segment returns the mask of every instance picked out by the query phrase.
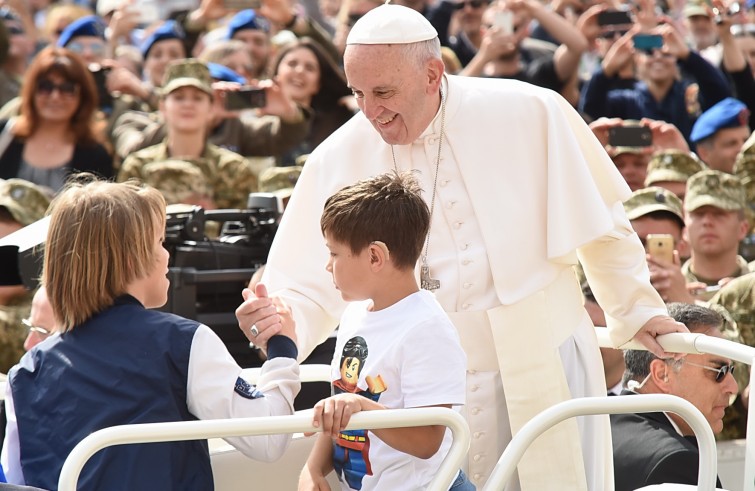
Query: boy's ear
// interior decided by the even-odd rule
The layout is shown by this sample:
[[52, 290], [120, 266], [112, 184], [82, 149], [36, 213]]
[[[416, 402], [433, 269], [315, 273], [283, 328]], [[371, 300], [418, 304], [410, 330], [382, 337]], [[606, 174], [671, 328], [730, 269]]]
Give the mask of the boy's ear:
[[371, 267], [376, 271], [382, 268], [386, 264], [389, 259], [389, 251], [385, 243], [378, 241], [374, 241], [369, 244], [368, 249]]

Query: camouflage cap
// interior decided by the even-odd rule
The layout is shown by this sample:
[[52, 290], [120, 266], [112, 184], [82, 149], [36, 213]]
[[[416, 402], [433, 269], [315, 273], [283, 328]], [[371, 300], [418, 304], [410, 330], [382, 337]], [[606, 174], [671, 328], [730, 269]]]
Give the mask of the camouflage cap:
[[190, 197], [213, 197], [212, 187], [200, 168], [190, 162], [182, 160], [165, 160], [146, 164], [141, 170], [144, 183], [157, 189], [164, 195], [167, 204], [183, 203]]
[[692, 153], [675, 149], [667, 149], [669, 150], [659, 151], [653, 155], [648, 165], [646, 178], [644, 183], [646, 187], [655, 183], [667, 181], [676, 182], [686, 182], [693, 175], [703, 170], [707, 170], [707, 166]]
[[301, 165], [296, 166], [272, 167], [264, 170], [259, 177], [259, 192], [273, 192], [279, 195], [290, 195], [303, 169]]
[[647, 187], [633, 192], [629, 199], [624, 202], [624, 206], [628, 219], [633, 220], [654, 212], [664, 211], [672, 214], [678, 218], [682, 225], [684, 225], [683, 208], [681, 200], [673, 193], [665, 188], [657, 187]]
[[733, 175], [715, 170], [705, 170], [694, 175], [688, 180], [684, 206], [686, 211], [693, 211], [703, 206], [712, 206], [730, 211], [742, 210], [746, 207], [745, 189], [740, 179]]
[[0, 182], [0, 207], [5, 207], [16, 221], [25, 226], [29, 225], [43, 218], [50, 203], [50, 198], [43, 188], [25, 180], [13, 178]]
[[189, 86], [199, 89], [212, 96], [213, 92], [211, 85], [212, 81], [208, 67], [205, 63], [196, 59], [182, 59], [173, 62], [168, 65], [165, 73], [161, 94], [165, 96], [182, 87]]

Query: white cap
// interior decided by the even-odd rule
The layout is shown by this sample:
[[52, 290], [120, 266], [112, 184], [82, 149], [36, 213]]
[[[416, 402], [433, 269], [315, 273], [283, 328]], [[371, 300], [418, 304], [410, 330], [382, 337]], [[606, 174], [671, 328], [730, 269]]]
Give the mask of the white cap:
[[438, 37], [437, 31], [424, 16], [412, 8], [391, 4], [384, 4], [369, 11], [356, 22], [348, 35], [346, 45], [365, 44], [407, 44], [430, 40]]

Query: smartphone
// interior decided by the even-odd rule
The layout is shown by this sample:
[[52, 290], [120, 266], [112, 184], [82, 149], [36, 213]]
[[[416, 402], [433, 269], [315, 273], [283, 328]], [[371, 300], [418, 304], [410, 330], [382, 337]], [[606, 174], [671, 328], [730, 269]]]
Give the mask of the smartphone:
[[241, 110], [259, 108], [263, 107], [267, 105], [266, 94], [265, 89], [245, 86], [236, 91], [229, 91], [225, 92], [225, 107], [229, 110]]
[[673, 263], [674, 240], [670, 234], [648, 234], [646, 237], [646, 244], [647, 250], [651, 257], [655, 259], [669, 263]]
[[633, 23], [629, 11], [610, 9], [598, 13], [597, 20], [599, 26], [616, 25], [624, 25]]
[[640, 50], [647, 51], [651, 51], [655, 49], [661, 49], [663, 46], [663, 37], [660, 35], [650, 34], [646, 34], [638, 33], [633, 36], [633, 40], [634, 48]]
[[647, 147], [652, 145], [652, 132], [650, 128], [645, 126], [619, 126], [609, 129], [608, 140], [609, 145], [616, 147]]
[[509, 35], [514, 34], [513, 23], [513, 12], [505, 10], [503, 11], [496, 11], [494, 17], [494, 26], [499, 28], [504, 34]]
[[99, 103], [98, 107], [105, 112], [108, 113], [112, 110], [114, 99], [108, 90], [106, 84], [108, 75], [111, 69], [108, 67], [104, 67], [97, 63], [93, 63], [88, 66], [88, 68], [94, 79], [96, 89]]
[[223, 0], [223, 4], [226, 9], [233, 10], [239, 10], [252, 9], [256, 10], [260, 9], [261, 5], [261, 0]]

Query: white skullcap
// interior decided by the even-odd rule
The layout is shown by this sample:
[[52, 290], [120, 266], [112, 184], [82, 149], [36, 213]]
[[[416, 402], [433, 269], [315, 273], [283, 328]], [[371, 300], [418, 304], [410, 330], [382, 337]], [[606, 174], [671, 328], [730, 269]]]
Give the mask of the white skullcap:
[[356, 22], [348, 35], [346, 45], [365, 44], [407, 44], [430, 40], [438, 37], [437, 31], [424, 16], [412, 8], [391, 4], [384, 4], [369, 11]]

